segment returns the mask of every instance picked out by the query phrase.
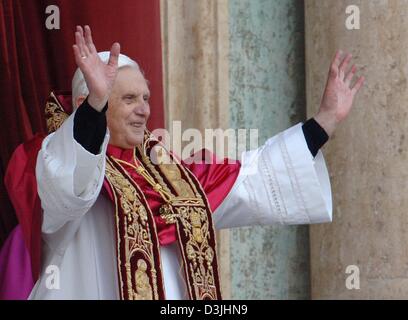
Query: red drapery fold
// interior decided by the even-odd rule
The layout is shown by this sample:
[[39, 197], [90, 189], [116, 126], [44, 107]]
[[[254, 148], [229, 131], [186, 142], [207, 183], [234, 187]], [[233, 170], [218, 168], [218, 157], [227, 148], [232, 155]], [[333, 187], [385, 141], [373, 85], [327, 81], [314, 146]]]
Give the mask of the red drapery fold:
[[[12, 153], [19, 144], [33, 137], [35, 133], [45, 133], [44, 106], [50, 90], [70, 90], [72, 76], [76, 68], [72, 52], [73, 34], [76, 25], [91, 25], [94, 41], [99, 52], [109, 50], [113, 42], [118, 41], [121, 45], [123, 53], [138, 61], [150, 83], [152, 114], [149, 123], [149, 129], [162, 128], [164, 124], [163, 106], [161, 40], [160, 31], [160, 13], [159, 0], [123, 0], [119, 1], [107, 0], [89, 0], [79, 1], [57, 0], [38, 0], [34, 1], [14, 0], [1, 0], [0, 6], [0, 125], [2, 132], [0, 139], [0, 246], [17, 222], [3, 184], [4, 173]], [[50, 5], [58, 6], [60, 14], [60, 30], [47, 30], [45, 22], [47, 17], [46, 8]]]

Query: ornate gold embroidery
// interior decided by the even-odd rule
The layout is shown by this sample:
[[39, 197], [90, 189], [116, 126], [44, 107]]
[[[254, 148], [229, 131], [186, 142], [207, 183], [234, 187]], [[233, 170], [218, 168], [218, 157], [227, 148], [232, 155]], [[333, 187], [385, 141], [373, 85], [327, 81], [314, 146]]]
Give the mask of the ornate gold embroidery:
[[[152, 259], [154, 242], [147, 222], [150, 210], [142, 205], [138, 196], [144, 198], [143, 193], [138, 194], [132, 183], [132, 179], [120, 165], [121, 162], [132, 167], [147, 180], [152, 187], [162, 196], [166, 203], [160, 208], [160, 215], [168, 223], [175, 223], [178, 235], [178, 240], [182, 254], [185, 276], [190, 297], [194, 299], [221, 299], [216, 253], [216, 247], [214, 231], [211, 218], [211, 211], [204, 192], [193, 174], [177, 163], [161, 162], [157, 165], [153, 165], [149, 157], [139, 149], [141, 156], [140, 165], [136, 166], [118, 159], [114, 161], [122, 170], [115, 169], [112, 165], [107, 165], [107, 176], [119, 195], [119, 202], [125, 216], [124, 220], [126, 231], [124, 237], [126, 253], [126, 275], [128, 295], [129, 299], [147, 299], [151, 297], [157, 299], [157, 275], [156, 271], [159, 267], [158, 260]], [[171, 156], [163, 147], [156, 148], [162, 160]], [[136, 262], [133, 258], [138, 252], [144, 255], [137, 257], [137, 270], [130, 266]], [[139, 238], [143, 239], [144, 247], [135, 248], [135, 244]], [[158, 144], [152, 137], [147, 137], [146, 141]], [[145, 143], [144, 148], [149, 150], [150, 146]], [[131, 270], [135, 270], [133, 278]], [[174, 192], [169, 189], [170, 184]], [[143, 230], [145, 236], [141, 236]]]
[[[179, 242], [187, 260], [184, 261], [186, 270], [187, 280], [192, 279], [191, 288], [189, 288], [190, 293], [197, 299], [217, 299], [221, 298], [217, 293], [217, 289], [216, 276], [218, 280], [218, 270], [214, 270], [213, 265], [217, 266], [215, 254], [215, 246], [214, 231], [211, 219], [211, 212], [207, 200], [205, 204], [203, 199], [192, 180], [192, 173], [188, 171], [182, 166], [174, 163], [163, 156], [165, 149], [161, 147], [155, 150], [159, 155], [158, 159], [166, 159], [167, 165], [161, 162], [157, 165], [159, 169], [177, 193], [168, 204], [162, 206], [160, 213], [167, 223], [176, 223], [179, 235]], [[159, 172], [151, 162], [149, 158], [142, 156], [142, 161], [163, 187], [167, 187]], [[182, 169], [188, 181], [188, 183], [183, 177], [181, 173]], [[146, 141], [151, 141], [155, 139], [150, 136]], [[214, 245], [214, 250], [210, 244], [210, 240]], [[205, 197], [204, 193], [201, 188], [202, 195]]]
[[146, 262], [142, 259], [139, 259], [137, 263], [137, 269], [135, 273], [136, 289], [136, 291], [134, 295], [135, 300], [152, 300], [152, 289], [150, 284], [148, 275], [146, 274], [147, 266]]
[[58, 102], [58, 100], [55, 96], [53, 92], [51, 92], [51, 96], [55, 102], [48, 101], [46, 104], [45, 111], [45, 116], [47, 125], [47, 129], [49, 133], [56, 131], [68, 117], [68, 115], [63, 108]]
[[141, 155], [142, 161], [142, 162], [153, 174], [158, 183], [163, 189], [165, 192], [174, 196], [168, 186], [165, 182], [162, 177], [157, 170], [152, 170], [154, 167], [151, 162], [148, 156], [147, 155], [146, 144], [151, 141], [152, 141], [152, 136], [149, 136], [145, 135], [144, 143], [144, 147], [143, 149], [139, 147], [138, 148], [139, 151]]
[[[152, 235], [149, 224], [147, 223], [148, 217], [147, 210], [141, 202], [135, 189], [131, 183], [116, 169], [108, 159], [106, 165], [106, 176], [111, 185], [120, 196], [119, 203], [125, 215], [124, 224], [125, 233], [123, 241], [125, 242], [125, 261], [128, 296], [129, 299], [147, 299], [159, 299], [158, 291], [157, 274], [154, 258]], [[131, 268], [131, 263], [134, 257], [138, 252], [147, 259], [137, 259], [137, 270], [133, 279]], [[135, 282], [135, 286], [132, 286], [133, 282]], [[136, 287], [136, 291], [132, 290]]]
[[201, 222], [200, 213], [197, 211], [196, 210], [192, 210], [190, 216], [190, 218], [192, 226], [192, 232], [194, 239], [197, 243], [202, 243], [203, 241], [203, 236], [201, 228]]
[[200, 299], [217, 299], [217, 289], [215, 285], [215, 274], [212, 265], [215, 255], [214, 251], [209, 244], [211, 237], [205, 209], [196, 207], [178, 207], [176, 209], [179, 214], [180, 220], [183, 226], [183, 230], [187, 235], [188, 240], [186, 246], [187, 257], [189, 261], [188, 265], [194, 281], [193, 286], [195, 291], [195, 295]]
[[185, 197], [194, 197], [196, 196], [188, 183], [182, 178], [180, 170], [175, 162], [171, 160], [170, 156], [166, 150], [161, 146], [156, 146], [152, 149], [151, 153], [155, 153], [158, 160], [158, 165], [160, 169], [165, 176], [176, 192], [178, 196]]

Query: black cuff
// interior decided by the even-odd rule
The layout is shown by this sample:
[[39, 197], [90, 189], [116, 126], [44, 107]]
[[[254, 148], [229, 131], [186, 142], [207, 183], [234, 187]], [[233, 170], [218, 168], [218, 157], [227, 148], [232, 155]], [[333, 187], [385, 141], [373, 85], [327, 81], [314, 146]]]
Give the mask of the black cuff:
[[306, 142], [311, 153], [315, 158], [320, 148], [328, 141], [329, 137], [325, 130], [323, 129], [315, 119], [311, 118], [303, 124], [302, 128], [305, 138]]
[[99, 153], [102, 144], [107, 130], [106, 111], [108, 107], [108, 102], [105, 106], [101, 112], [99, 112], [89, 105], [88, 100], [89, 99], [85, 99], [81, 106], [77, 109], [74, 120], [74, 139], [85, 149], [89, 152], [95, 154], [95, 155]]

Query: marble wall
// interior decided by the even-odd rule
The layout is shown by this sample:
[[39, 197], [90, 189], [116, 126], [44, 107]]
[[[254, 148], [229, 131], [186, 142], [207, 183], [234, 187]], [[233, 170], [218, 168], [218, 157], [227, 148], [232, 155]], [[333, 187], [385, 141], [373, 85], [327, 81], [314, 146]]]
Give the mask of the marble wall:
[[[232, 128], [255, 128], [259, 130], [260, 143], [292, 125], [304, 120], [305, 114], [304, 34], [303, 3], [297, 0], [229, 0], [230, 49], [230, 122]], [[237, 229], [232, 231], [230, 240], [231, 262], [232, 297], [238, 299], [302, 299], [309, 298], [309, 239], [308, 228], [304, 226], [270, 226]]]
[[[408, 143], [407, 137], [408, 108], [404, 105], [408, 99], [407, 81], [408, 73], [408, 0], [372, 0], [335, 1], [305, 0], [305, 10], [307, 77], [307, 96], [308, 114], [312, 115], [318, 106], [331, 60], [337, 48], [350, 51], [355, 57], [355, 62], [367, 79], [365, 88], [359, 94], [350, 117], [337, 131], [325, 151], [331, 177], [334, 205], [334, 223], [311, 227], [311, 261], [312, 299], [371, 299], [408, 298], [408, 216], [406, 210], [408, 206]], [[358, 5], [361, 17], [360, 30], [348, 30], [345, 25], [347, 5]], [[346, 285], [346, 270], [349, 265], [359, 267], [360, 289], [349, 289]]]

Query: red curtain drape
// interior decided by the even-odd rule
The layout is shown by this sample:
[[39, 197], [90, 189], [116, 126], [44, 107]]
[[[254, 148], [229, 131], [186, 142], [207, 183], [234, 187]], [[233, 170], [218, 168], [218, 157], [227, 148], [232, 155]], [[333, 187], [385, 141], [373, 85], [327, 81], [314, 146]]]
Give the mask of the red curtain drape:
[[[121, 52], [138, 61], [150, 83], [151, 97], [151, 117], [149, 123], [149, 129], [162, 128], [164, 124], [162, 78], [162, 59], [160, 29], [160, 13], [159, 0], [84, 0], [80, 1], [74, 0], [1, 0], [0, 7], [0, 177], [0, 246], [17, 222], [5, 190], [3, 180], [8, 161], [15, 148], [21, 143], [31, 138], [36, 133], [45, 133], [45, 124], [43, 115], [44, 105], [50, 90], [70, 90], [72, 76], [76, 68], [72, 52], [75, 26], [89, 24], [92, 29], [94, 41], [99, 52], [109, 50], [113, 42], [118, 41], [121, 45]], [[45, 9], [50, 5], [57, 5], [60, 13], [60, 29], [47, 30], [45, 22], [48, 16]]]

